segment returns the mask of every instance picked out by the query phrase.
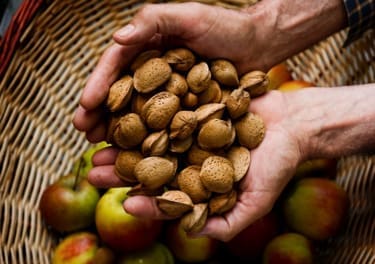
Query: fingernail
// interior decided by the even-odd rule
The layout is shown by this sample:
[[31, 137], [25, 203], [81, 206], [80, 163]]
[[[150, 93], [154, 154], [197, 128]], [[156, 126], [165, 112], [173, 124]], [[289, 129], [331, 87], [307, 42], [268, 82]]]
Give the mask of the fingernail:
[[134, 25], [130, 24], [127, 25], [123, 28], [117, 31], [116, 34], [117, 35], [120, 37], [126, 37], [132, 33], [134, 31], [135, 27]]

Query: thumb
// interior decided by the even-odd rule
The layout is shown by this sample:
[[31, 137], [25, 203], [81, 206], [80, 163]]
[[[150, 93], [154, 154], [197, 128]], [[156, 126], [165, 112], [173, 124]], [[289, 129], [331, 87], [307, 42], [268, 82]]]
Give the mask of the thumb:
[[121, 29], [115, 32], [113, 36], [114, 40], [120, 44], [125, 45], [143, 44], [149, 42], [155, 35], [172, 36], [178, 39], [188, 39], [197, 35], [205, 29], [201, 28], [207, 23], [203, 23], [202, 19], [208, 22], [209, 18], [207, 15], [207, 7], [198, 3], [181, 3], [177, 4], [171, 3], [165, 4], [147, 4], [137, 13], [130, 23]]

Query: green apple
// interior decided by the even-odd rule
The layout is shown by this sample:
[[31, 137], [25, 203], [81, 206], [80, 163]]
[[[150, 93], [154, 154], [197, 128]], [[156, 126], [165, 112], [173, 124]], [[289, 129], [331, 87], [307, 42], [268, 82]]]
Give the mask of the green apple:
[[288, 190], [286, 190], [284, 198], [282, 199], [281, 206], [286, 224], [293, 230], [304, 235], [309, 238], [315, 240], [324, 240], [334, 236], [338, 233], [345, 222], [348, 212], [349, 200], [345, 190], [332, 180], [325, 178], [315, 178], [310, 177], [303, 178], [293, 183]]
[[218, 249], [220, 242], [214, 239], [207, 236], [197, 237], [198, 238], [189, 237], [183, 229], [181, 225], [181, 221], [177, 220], [175, 221], [171, 221], [167, 223], [165, 236], [166, 244], [176, 258], [181, 261], [191, 263], [204, 262], [209, 260], [213, 258], [218, 251]]
[[111, 146], [110, 144], [104, 141], [94, 144], [85, 151], [82, 155], [81, 159], [78, 160], [74, 163], [72, 173], [76, 174], [79, 170], [80, 175], [85, 176], [87, 176], [88, 172], [93, 168], [92, 158], [93, 156], [97, 151], [105, 148]]
[[107, 245], [115, 250], [125, 252], [132, 252], [138, 250], [140, 250], [152, 245], [157, 239], [161, 231], [163, 222], [158, 220], [139, 218], [127, 213], [123, 207], [123, 203], [127, 197], [127, 192], [131, 189], [127, 187], [121, 187], [117, 188], [111, 188], [106, 191], [97, 204], [95, 218], [96, 226], [100, 237]]
[[131, 252], [133, 253], [126, 254], [119, 259], [118, 264], [140, 264], [138, 263], [147, 264], [155, 264], [153, 263], [162, 264], [172, 264], [174, 263], [174, 259], [172, 254], [168, 248], [163, 244], [159, 242], [157, 242], [152, 245], [151, 246], [139, 251]]
[[93, 263], [98, 246], [98, 238], [95, 234], [88, 232], [80, 232], [78, 233], [73, 233], [64, 238], [57, 246], [54, 251], [52, 260], [52, 264], [91, 264]]
[[84, 178], [77, 178], [77, 175], [69, 174], [62, 177], [44, 190], [39, 205], [40, 211], [43, 218], [47, 225], [60, 232], [73, 232], [91, 226], [94, 222], [95, 211], [96, 205], [99, 200], [100, 196], [98, 189], [92, 185]]
[[269, 242], [266, 247], [263, 254], [263, 264], [312, 264], [314, 257], [314, 251], [312, 243], [307, 238], [300, 234], [296, 233], [284, 233], [276, 237]]

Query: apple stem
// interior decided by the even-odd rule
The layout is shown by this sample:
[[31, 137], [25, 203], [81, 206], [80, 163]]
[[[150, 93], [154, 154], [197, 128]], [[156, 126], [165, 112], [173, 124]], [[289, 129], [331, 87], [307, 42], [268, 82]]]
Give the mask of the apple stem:
[[73, 190], [76, 191], [78, 182], [78, 180], [80, 177], [81, 170], [83, 165], [83, 158], [80, 158], [77, 172], [76, 172], [73, 188]]

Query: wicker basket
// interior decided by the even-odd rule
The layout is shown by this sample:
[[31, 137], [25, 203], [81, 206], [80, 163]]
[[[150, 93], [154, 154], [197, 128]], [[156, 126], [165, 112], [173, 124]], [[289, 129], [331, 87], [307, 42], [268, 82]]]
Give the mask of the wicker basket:
[[[2, 43], [2, 67], [6, 61], [10, 63], [1, 72], [0, 91], [0, 263], [8, 264], [21, 263], [49, 263], [52, 250], [58, 239], [43, 223], [38, 208], [39, 199], [44, 188], [60, 176], [71, 171], [73, 163], [90, 146], [83, 134], [75, 130], [71, 121], [79, 100], [80, 92], [103, 50], [110, 44], [112, 33], [130, 20], [132, 16], [144, 2], [133, 0], [126, 1], [122, 0], [61, 0], [44, 2], [40, 8], [41, 1], [26, 1], [35, 8], [36, 3], [39, 11], [35, 14], [27, 13], [27, 24], [23, 21], [13, 26], [18, 26], [17, 43], [8, 36]], [[326, 250], [321, 252], [327, 263], [375, 263], [375, 156], [353, 156], [340, 159], [336, 181], [348, 191], [351, 200], [349, 224], [340, 237], [328, 242]], [[301, 78], [323, 86], [375, 82], [375, 31], [370, 31], [357, 42], [346, 48], [341, 48], [347, 33], [342, 31], [287, 61], [295, 78]], [[208, 4], [216, 4], [230, 8], [235, 8], [255, 2], [248, 0], [210, 0]]]

